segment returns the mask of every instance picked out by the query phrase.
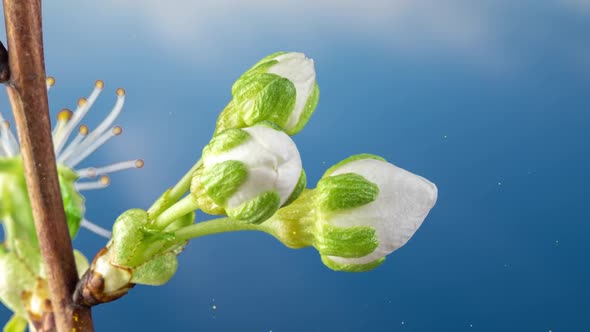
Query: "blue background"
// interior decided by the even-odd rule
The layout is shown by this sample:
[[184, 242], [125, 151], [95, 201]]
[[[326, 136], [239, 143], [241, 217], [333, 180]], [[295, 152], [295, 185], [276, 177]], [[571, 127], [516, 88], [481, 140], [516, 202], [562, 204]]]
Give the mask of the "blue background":
[[[323, 266], [315, 249], [290, 250], [266, 234], [242, 233], [216, 235], [191, 242], [180, 258], [180, 267], [174, 278], [163, 287], [137, 286], [122, 300], [93, 309], [97, 331], [175, 330], [212, 331], [587, 331], [590, 327], [590, 240], [590, 222], [587, 211], [590, 181], [590, 3], [584, 0], [542, 1], [379, 0], [361, 2], [328, 0], [284, 1], [157, 1], [106, 0], [97, 2], [47, 1], [43, 4], [47, 71], [58, 80], [49, 97], [52, 111], [74, 106], [77, 98], [89, 94], [95, 79], [104, 79], [107, 88], [87, 118], [89, 126], [96, 125], [115, 101], [114, 88], [125, 87], [128, 96], [124, 112], [117, 122], [125, 128], [124, 135], [108, 143], [80, 166], [98, 166], [125, 159], [144, 158], [144, 169], [113, 174], [110, 188], [87, 193], [87, 218], [108, 228], [122, 211], [133, 207], [146, 208], [194, 163], [211, 136], [217, 115], [231, 98], [230, 84], [262, 56], [284, 49], [304, 52], [315, 60], [321, 96], [318, 108], [306, 128], [295, 137], [312, 187], [330, 165], [350, 155], [368, 151], [435, 182], [439, 189], [439, 201], [413, 239], [374, 271], [358, 274], [336, 273]], [[74, 245], [92, 257], [105, 240], [83, 229]], [[0, 101], [4, 114], [10, 113], [5, 96]], [[1, 308], [0, 321], [8, 320], [9, 310]]]

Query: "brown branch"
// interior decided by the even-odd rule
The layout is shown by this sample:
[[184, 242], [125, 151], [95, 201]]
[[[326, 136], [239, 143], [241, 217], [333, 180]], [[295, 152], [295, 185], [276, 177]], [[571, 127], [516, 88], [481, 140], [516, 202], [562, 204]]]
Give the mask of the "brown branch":
[[90, 308], [73, 304], [72, 297], [78, 279], [71, 240], [68, 231], [59, 185], [51, 135], [44, 65], [40, 0], [3, 0], [7, 37], [10, 80], [6, 86], [16, 122], [24, 164], [26, 181], [48, 283], [57, 328], [60, 332], [83, 331], [93, 331]]

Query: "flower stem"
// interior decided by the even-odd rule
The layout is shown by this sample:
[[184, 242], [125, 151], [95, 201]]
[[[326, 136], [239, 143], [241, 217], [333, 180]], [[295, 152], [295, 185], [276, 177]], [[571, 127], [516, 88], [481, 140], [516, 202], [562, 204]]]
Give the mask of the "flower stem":
[[250, 230], [267, 231], [263, 225], [250, 224], [242, 221], [238, 221], [228, 218], [220, 218], [202, 222], [201, 222], [184, 227], [175, 232], [175, 239], [176, 243], [181, 243], [185, 241], [204, 236], [209, 235], [227, 232]]
[[176, 203], [169, 207], [163, 212], [155, 219], [151, 223], [150, 227], [156, 229], [163, 229], [171, 223], [187, 214], [192, 212], [199, 208], [196, 199], [193, 195], [189, 194]]
[[167, 194], [165, 194], [165, 200], [162, 204], [161, 199], [159, 199], [153, 203], [151, 207], [147, 210], [155, 216], [164, 210], [169, 206], [177, 202], [190, 188], [193, 173], [197, 169], [202, 165], [202, 161], [200, 158], [199, 161], [193, 165], [185, 175], [180, 179], [178, 183], [171, 188]]

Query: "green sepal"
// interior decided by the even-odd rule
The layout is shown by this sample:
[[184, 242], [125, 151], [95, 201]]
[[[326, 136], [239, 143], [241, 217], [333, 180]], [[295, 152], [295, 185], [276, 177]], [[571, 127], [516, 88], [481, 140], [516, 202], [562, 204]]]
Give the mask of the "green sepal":
[[207, 144], [203, 150], [202, 154], [202, 158], [205, 159], [211, 155], [218, 155], [225, 152], [229, 151], [234, 148], [240, 145], [250, 138], [249, 133], [243, 130], [239, 129], [232, 128], [223, 131], [213, 136], [212, 140]]
[[233, 98], [220, 114], [217, 120], [214, 135], [216, 135], [221, 132], [227, 129], [236, 128], [243, 128], [247, 126], [241, 118], [238, 113], [234, 105]]
[[[278, 60], [275, 60], [275, 58], [283, 54], [289, 53], [285, 51], [279, 51], [281, 52], [276, 52], [269, 55], [261, 59], [242, 75], [242, 76], [250, 74], [254, 72], [266, 72], [268, 68], [278, 63]], [[233, 86], [232, 88], [232, 92], [234, 90]], [[235, 82], [237, 82], [241, 79], [239, 79]]]
[[286, 133], [286, 130], [282, 127], [275, 123], [267, 120], [266, 120], [256, 123], [256, 126], [262, 126], [276, 130], [281, 132]]
[[334, 171], [342, 166], [354, 161], [365, 159], [371, 159], [378, 160], [386, 162], [387, 161], [383, 158], [379, 156], [371, 154], [365, 153], [361, 154], [353, 155], [343, 160], [332, 166], [326, 171], [322, 177], [327, 177], [331, 175]]
[[248, 126], [252, 126], [262, 121], [267, 120], [275, 123], [282, 127], [285, 127], [295, 104], [296, 94], [296, 89], [293, 83], [288, 79], [275, 74], [265, 73], [254, 73], [252, 74], [243, 76], [234, 86], [234, 104], [242, 119]]
[[307, 181], [306, 174], [304, 170], [302, 168], [301, 174], [297, 183], [293, 191], [289, 197], [282, 206], [283, 207], [287, 206], [296, 200], [300, 195], [306, 187]]
[[316, 108], [319, 101], [320, 92], [318, 84], [316, 82], [313, 89], [311, 94], [308, 99], [300, 116], [297, 123], [294, 127], [286, 132], [290, 135], [294, 135], [303, 129], [303, 128], [307, 123], [314, 112]]
[[65, 167], [58, 167], [59, 183], [64, 206], [69, 233], [71, 238], [74, 239], [80, 227], [81, 220], [82, 220], [85, 208], [84, 205], [84, 199], [75, 188], [75, 182], [78, 178], [77, 174], [69, 168]]
[[0, 157], [0, 220], [4, 224], [5, 238], [5, 243], [8, 248], [11, 248], [15, 239], [18, 238], [38, 246], [38, 241], [36, 233], [26, 185], [24, 175], [24, 170], [21, 157], [16, 157], [10, 158]]
[[335, 262], [327, 256], [321, 254], [321, 259], [324, 264], [329, 268], [335, 271], [352, 272], [364, 272], [372, 270], [383, 263], [385, 260], [385, 256], [372, 262], [365, 264], [340, 264]]
[[314, 245], [319, 252], [323, 255], [335, 256], [349, 258], [356, 258], [366, 256], [375, 250], [378, 246], [378, 239], [374, 227], [364, 226], [342, 227], [335, 226], [327, 223], [322, 223], [319, 228]]
[[26, 316], [26, 310], [23, 303], [22, 298], [23, 291], [31, 290], [35, 287], [36, 277], [20, 258], [13, 252], [4, 253], [0, 253], [0, 271], [2, 271], [2, 276], [0, 279], [0, 299], [2, 303], [16, 314], [22, 316]]
[[133, 275], [131, 281], [132, 283], [156, 286], [162, 285], [169, 281], [176, 272], [178, 265], [176, 254], [170, 252], [156, 257], [137, 267], [133, 271]]
[[[5, 224], [6, 232], [6, 238], [10, 247], [15, 237], [30, 242], [38, 246], [37, 236], [35, 230], [33, 217], [24, 176], [24, 171], [21, 156], [12, 158], [0, 158], [0, 198], [0, 219]], [[84, 199], [77, 191], [74, 184], [78, 177], [74, 171], [67, 167], [59, 166], [58, 171], [60, 190], [62, 197], [70, 236], [74, 238], [80, 226], [84, 211]]]
[[324, 177], [318, 182], [317, 189], [317, 201], [320, 208], [324, 211], [330, 212], [357, 207], [368, 204], [376, 199], [379, 192], [378, 186], [360, 175], [353, 173], [346, 173], [333, 176]]
[[240, 161], [232, 160], [228, 160], [204, 169], [203, 170], [200, 176], [200, 182], [208, 196], [218, 205], [224, 205], [227, 200], [233, 195], [246, 180], [248, 176], [248, 170], [246, 165]]
[[26, 319], [18, 315], [14, 314], [6, 324], [3, 329], [3, 332], [23, 332], [26, 330], [27, 326], [28, 323]]
[[190, 194], [196, 201], [196, 205], [199, 209], [208, 214], [215, 215], [225, 214], [225, 209], [214, 202], [212, 198], [208, 195], [204, 187], [201, 182], [201, 175], [204, 171], [203, 167], [199, 167], [201, 168], [196, 169], [191, 180], [190, 190]]
[[280, 202], [280, 197], [278, 193], [271, 191], [267, 191], [233, 209], [225, 209], [230, 218], [248, 223], [259, 224], [265, 221], [273, 215], [278, 210]]

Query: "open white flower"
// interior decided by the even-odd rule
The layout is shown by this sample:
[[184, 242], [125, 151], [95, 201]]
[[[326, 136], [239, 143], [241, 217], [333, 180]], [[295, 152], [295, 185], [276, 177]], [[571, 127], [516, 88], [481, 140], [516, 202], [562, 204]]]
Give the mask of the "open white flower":
[[[199, 192], [205, 195], [233, 219], [240, 220], [251, 223], [259, 223], [264, 221], [274, 214], [278, 208], [297, 197], [305, 185], [305, 178], [299, 153], [295, 144], [288, 135], [281, 131], [265, 125], [256, 126], [240, 129], [230, 129], [215, 135], [210, 143], [204, 148], [202, 157], [203, 165], [194, 178], [192, 192]], [[212, 208], [208, 209], [206, 203], [199, 207], [207, 212], [211, 212]]]
[[261, 60], [245, 73], [233, 84], [232, 91], [233, 99], [219, 117], [216, 132], [231, 128], [240, 128], [255, 125], [264, 121], [270, 121], [280, 126], [290, 135], [294, 135], [303, 128], [315, 110], [319, 97], [319, 92], [313, 60], [306, 57], [303, 53], [291, 52], [279, 52], [270, 55]]
[[[76, 168], [79, 164], [110, 139], [123, 133], [121, 127], [113, 125], [123, 108], [125, 100], [125, 91], [120, 88], [116, 90], [117, 101], [109, 113], [95, 129], [91, 130], [85, 125], [80, 123], [104, 89], [104, 82], [99, 80], [95, 84], [94, 88], [87, 98], [80, 98], [77, 103], [77, 107], [73, 112], [68, 109], [62, 109], [57, 116], [57, 121], [52, 132], [52, 136], [56, 157], [63, 199], [71, 235], [74, 236], [80, 225], [106, 237], [110, 237], [110, 232], [97, 226], [83, 218], [84, 210], [84, 201], [79, 192], [89, 190], [105, 188], [110, 183], [108, 174], [126, 169], [143, 167], [143, 161], [138, 159], [115, 163], [100, 167]], [[30, 217], [30, 227], [26, 227], [27, 222], [19, 220], [16, 227], [5, 227], [8, 233], [15, 231], [19, 232], [18, 227], [31, 228], [23, 231], [34, 234], [32, 218], [23, 178], [23, 171], [19, 144], [11, 130], [9, 122], [0, 114], [0, 191], [11, 195], [10, 200], [4, 198], [0, 201], [13, 201], [10, 205], [0, 203], [0, 219], [5, 223], [12, 221], [10, 215], [17, 213]], [[55, 83], [54, 78], [48, 76], [47, 83], [48, 92]], [[72, 134], [77, 128], [77, 135], [71, 139]], [[6, 234], [8, 238], [15, 234]], [[87, 179], [92, 181], [83, 181]]]

